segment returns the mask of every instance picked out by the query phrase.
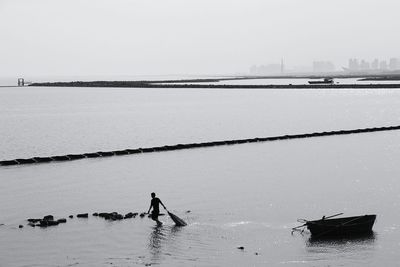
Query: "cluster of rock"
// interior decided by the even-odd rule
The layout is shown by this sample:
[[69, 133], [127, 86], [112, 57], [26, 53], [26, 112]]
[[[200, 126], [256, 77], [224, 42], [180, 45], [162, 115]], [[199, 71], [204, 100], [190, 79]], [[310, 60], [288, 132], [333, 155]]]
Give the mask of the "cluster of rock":
[[[106, 219], [104, 220], [109, 220], [113, 221], [127, 219], [135, 218], [138, 214], [137, 212], [134, 213], [130, 212], [124, 215], [120, 214], [116, 212], [111, 212], [113, 213], [93, 213], [93, 216], [97, 216]], [[141, 213], [140, 216], [143, 217], [145, 217], [141, 215], [145, 213]]]
[[[28, 225], [32, 227], [44, 227], [53, 226], [57, 225], [61, 223], [65, 223], [68, 221], [64, 218], [63, 218], [56, 220], [55, 221], [54, 216], [50, 215], [46, 215], [48, 216], [45, 216], [41, 219], [33, 219], [31, 218], [26, 221], [28, 221]], [[20, 224], [20, 228], [22, 228], [21, 226]]]
[[[138, 216], [143, 219], [147, 214], [149, 218], [152, 215], [148, 215], [148, 214], [143, 212], [139, 214], [138, 212], [130, 212], [124, 215], [117, 212], [113, 212], [109, 213], [108, 212], [104, 212], [98, 213], [96, 212], [92, 214], [92, 216], [97, 217], [104, 218], [105, 220], [114, 221], [134, 218]], [[40, 219], [36, 219], [32, 218], [27, 219], [28, 223], [29, 226], [34, 227], [44, 227], [55, 226], [67, 222], [67, 218], [62, 218], [55, 220], [53, 215], [47, 215]], [[75, 216], [78, 218], [87, 218], [89, 217], [89, 213], [82, 213]], [[74, 215], [69, 215], [70, 219], [74, 218]], [[19, 225], [19, 228], [23, 228], [23, 225]], [[165, 214], [160, 214], [161, 216]]]
[[0, 166], [4, 166], [39, 163], [76, 160], [86, 158], [111, 157], [109, 156], [128, 155], [142, 153], [146, 153], [181, 150], [184, 149], [201, 148], [226, 145], [234, 145], [238, 144], [262, 142], [305, 138], [352, 134], [383, 131], [400, 130], [400, 125], [396, 126], [369, 128], [365, 128], [349, 130], [344, 130], [324, 132], [318, 132], [302, 134], [298, 134], [278, 136], [260, 138], [242, 139], [235, 140], [217, 141], [198, 143], [181, 144], [144, 148], [120, 150], [116, 151], [101, 151], [92, 153], [76, 154], [70, 154], [61, 156], [41, 157], [36, 157], [25, 159], [17, 159], [0, 161]]

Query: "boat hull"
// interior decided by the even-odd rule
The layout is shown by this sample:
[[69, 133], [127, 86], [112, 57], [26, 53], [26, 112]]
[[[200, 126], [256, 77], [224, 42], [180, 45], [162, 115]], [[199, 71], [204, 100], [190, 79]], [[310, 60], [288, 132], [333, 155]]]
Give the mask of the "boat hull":
[[309, 221], [305, 224], [313, 236], [347, 236], [352, 235], [363, 234], [372, 232], [372, 228], [376, 219], [376, 215], [364, 215], [362, 216], [358, 216], [342, 218], [330, 219], [324, 219], [312, 221]]
[[334, 83], [331, 81], [325, 82], [327, 81], [310, 81], [307, 83], [312, 84], [329, 84], [327, 85], [332, 84]]

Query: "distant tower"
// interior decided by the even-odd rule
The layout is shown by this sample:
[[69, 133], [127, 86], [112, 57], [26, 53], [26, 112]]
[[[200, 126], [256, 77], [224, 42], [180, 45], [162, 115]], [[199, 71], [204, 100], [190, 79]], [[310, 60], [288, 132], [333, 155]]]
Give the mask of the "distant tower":
[[281, 74], [283, 74], [285, 70], [284, 67], [284, 61], [282, 57], [281, 60]]
[[24, 78], [18, 78], [18, 86], [24, 86], [25, 85]]

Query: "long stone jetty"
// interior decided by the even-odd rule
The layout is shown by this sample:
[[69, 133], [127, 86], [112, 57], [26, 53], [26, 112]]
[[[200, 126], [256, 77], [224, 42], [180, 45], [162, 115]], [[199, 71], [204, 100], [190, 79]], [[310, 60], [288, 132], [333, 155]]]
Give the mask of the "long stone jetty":
[[207, 79], [187, 80], [143, 81], [84, 81], [62, 82], [53, 82], [33, 83], [28, 86], [45, 87], [94, 87], [101, 88], [105, 87], [112, 88], [164, 88], [166, 89], [171, 88], [194, 89], [370, 89], [385, 88], [389, 89], [400, 88], [400, 83], [380, 84], [262, 84], [264, 85], [256, 84], [247, 84], [243, 85], [235, 84], [208, 84], [208, 82], [219, 82], [227, 80], [252, 80], [247, 78], [234, 78], [230, 79]]
[[89, 158], [96, 158], [123, 155], [127, 155], [145, 153], [172, 151], [187, 149], [202, 148], [218, 146], [242, 144], [249, 143], [266, 142], [308, 138], [317, 137], [322, 137], [340, 135], [345, 135], [376, 132], [400, 130], [400, 125], [398, 126], [393, 126], [369, 128], [364, 128], [348, 130], [342, 130], [319, 132], [300, 134], [285, 135], [259, 138], [259, 137], [247, 139], [240, 139], [220, 141], [216, 141], [197, 143], [180, 144], [160, 146], [144, 148], [129, 149], [112, 151], [103, 151], [79, 154], [72, 154], [44, 157], [34, 157], [25, 159], [19, 158], [21, 159], [6, 160], [0, 161], [0, 166], [5, 166], [29, 164], [68, 161]]

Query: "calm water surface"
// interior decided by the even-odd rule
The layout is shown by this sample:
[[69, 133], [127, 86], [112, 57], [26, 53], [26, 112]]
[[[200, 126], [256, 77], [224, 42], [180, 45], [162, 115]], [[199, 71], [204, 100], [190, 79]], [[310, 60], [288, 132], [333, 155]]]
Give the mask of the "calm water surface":
[[[16, 167], [1, 167], [0, 172], [0, 235], [0, 266], [133, 266], [137, 265], [188, 266], [397, 266], [399, 261], [400, 237], [398, 211], [400, 207], [400, 165], [400, 131], [208, 148]], [[0, 159], [109, 150], [203, 141], [394, 125], [400, 125], [400, 93], [395, 90], [293, 90], [144, 90], [140, 89], [52, 88], [1, 88], [0, 93]], [[373, 236], [351, 240], [313, 241], [307, 233], [291, 235], [290, 228], [298, 225], [296, 218], [314, 219], [340, 212], [350, 215], [378, 214]], [[41, 217], [48, 214], [62, 217], [83, 212], [140, 212], [148, 210], [151, 191], [156, 191], [168, 208], [186, 220], [189, 226], [177, 229], [169, 218], [161, 216], [164, 226], [158, 228], [147, 218], [108, 222], [95, 217], [68, 220], [67, 224], [45, 229], [27, 227], [18, 229], [30, 217]], [[245, 246], [244, 251], [238, 250], [237, 246]]]

